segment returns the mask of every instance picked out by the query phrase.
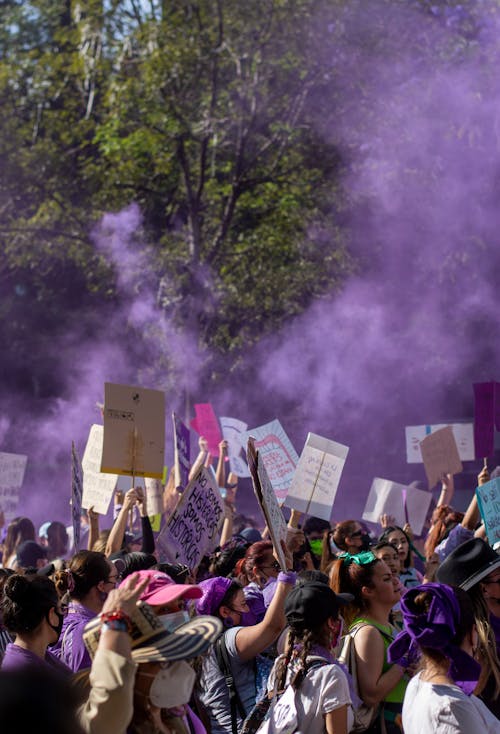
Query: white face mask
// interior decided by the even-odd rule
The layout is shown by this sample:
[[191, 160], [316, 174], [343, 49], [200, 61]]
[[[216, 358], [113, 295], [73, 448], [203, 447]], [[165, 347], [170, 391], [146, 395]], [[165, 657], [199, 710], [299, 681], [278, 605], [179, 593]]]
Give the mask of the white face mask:
[[149, 697], [153, 705], [162, 708], [171, 708], [183, 705], [189, 703], [196, 678], [196, 674], [192, 667], [184, 661], [177, 661], [160, 670], [155, 676], [149, 692]]
[[158, 616], [164, 626], [169, 632], [173, 632], [177, 628], [182, 625], [190, 621], [190, 616], [188, 610], [183, 610], [176, 612]]

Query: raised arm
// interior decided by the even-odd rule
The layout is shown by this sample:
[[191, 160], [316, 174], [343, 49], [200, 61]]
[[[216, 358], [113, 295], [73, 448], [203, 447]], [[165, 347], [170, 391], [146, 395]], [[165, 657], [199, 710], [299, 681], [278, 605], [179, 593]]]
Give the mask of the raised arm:
[[198, 440], [199, 448], [199, 453], [192, 466], [189, 473], [189, 480], [193, 479], [201, 468], [205, 463], [207, 457], [208, 451], [208, 443], [204, 437], [200, 436]]
[[131, 488], [126, 492], [124, 499], [123, 504], [110, 532], [106, 546], [105, 555], [108, 556], [120, 550], [122, 546], [128, 519], [129, 512], [133, 507], [137, 500], [137, 494], [135, 489]]

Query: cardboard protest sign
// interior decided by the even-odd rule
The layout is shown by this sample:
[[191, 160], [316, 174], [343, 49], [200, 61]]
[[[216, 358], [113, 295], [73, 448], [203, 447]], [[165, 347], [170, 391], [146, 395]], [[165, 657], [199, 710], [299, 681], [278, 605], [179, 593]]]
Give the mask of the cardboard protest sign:
[[146, 476], [161, 479], [163, 474], [165, 443], [165, 396], [163, 391], [154, 390], [105, 382], [104, 431], [101, 471], [113, 474], [136, 476]]
[[3, 512], [6, 523], [8, 523], [16, 516], [19, 502], [19, 494], [23, 481], [27, 463], [27, 456], [9, 453], [0, 452], [0, 508]]
[[494, 451], [495, 435], [495, 429], [500, 431], [500, 383], [496, 382], [487, 382], [473, 384], [474, 396], [474, 433], [475, 453], [478, 458], [485, 458], [491, 455]]
[[247, 431], [245, 435], [245, 442], [250, 438], [255, 438], [255, 447], [258, 452], [277, 497], [279, 505], [283, 504], [290, 487], [299, 457], [279, 420], [276, 419], [269, 423]]
[[247, 424], [240, 420], [228, 417], [220, 417], [221, 426], [223, 437], [228, 442], [228, 455], [230, 466], [230, 470], [237, 476], [243, 478], [250, 477], [250, 472], [246, 463], [241, 454], [245, 447], [243, 439], [247, 428]]
[[420, 446], [420, 442], [427, 436], [449, 425], [451, 426], [461, 461], [472, 461], [475, 459], [474, 442], [474, 430], [473, 423], [455, 423], [451, 424], [442, 424], [411, 426], [405, 427], [407, 463], [422, 463], [423, 461]]
[[166, 557], [173, 562], [186, 564], [191, 569], [197, 568], [203, 556], [215, 548], [219, 539], [219, 532], [224, 519], [224, 503], [218, 489], [217, 484], [210, 472], [203, 466], [194, 478], [189, 482], [172, 514], [168, 519], [157, 539], [157, 547], [162, 557]]
[[73, 530], [73, 545], [75, 554], [79, 550], [80, 546], [81, 515], [83, 488], [83, 473], [80, 461], [74, 442], [72, 442], [72, 458], [71, 462], [72, 470], [71, 501], [72, 524]]
[[152, 478], [145, 478], [145, 487], [147, 503], [147, 510], [149, 515], [161, 515], [163, 512], [163, 486], [161, 480]]
[[190, 461], [190, 431], [174, 412], [172, 415], [174, 428], [174, 438], [175, 476], [176, 486], [186, 487], [189, 481]]
[[457, 446], [451, 426], [447, 426], [425, 437], [420, 443], [421, 451], [430, 488], [434, 487], [445, 473], [457, 474], [461, 472], [463, 467], [459, 456]]
[[213, 456], [219, 456], [219, 444], [222, 440], [222, 436], [218, 420], [210, 403], [194, 404], [196, 417], [190, 421], [190, 425], [199, 435], [204, 437], [208, 443], [208, 451]]
[[304, 513], [329, 521], [340, 478], [349, 449], [348, 447], [312, 433], [309, 433], [294, 474], [290, 489], [285, 500], [286, 506]]
[[408, 488], [404, 485], [383, 478], [375, 478], [372, 483], [363, 514], [361, 519], [379, 524], [381, 514], [391, 514], [395, 519], [395, 524], [403, 528], [408, 521], [416, 535], [420, 535], [422, 531], [432, 498], [432, 493], [414, 488]]
[[93, 508], [96, 513], [106, 515], [108, 511], [110, 502], [117, 482], [117, 474], [102, 473], [100, 470], [102, 457], [104, 430], [103, 426], [99, 424], [93, 424], [90, 429], [89, 436], [82, 460], [83, 476], [83, 490], [81, 506], [86, 509]]
[[483, 485], [476, 488], [476, 495], [481, 516], [484, 522], [486, 532], [490, 545], [493, 546], [500, 541], [500, 478], [496, 478]]
[[251, 437], [248, 441], [247, 452], [248, 465], [251, 474], [254, 491], [265, 520], [271, 538], [281, 566], [282, 570], [286, 571], [286, 561], [284, 553], [281, 547], [281, 540], [286, 541], [287, 529], [287, 525], [280, 507], [278, 503], [274, 489], [271, 483], [265, 467], [261, 459], [260, 453], [256, 451], [256, 443]]

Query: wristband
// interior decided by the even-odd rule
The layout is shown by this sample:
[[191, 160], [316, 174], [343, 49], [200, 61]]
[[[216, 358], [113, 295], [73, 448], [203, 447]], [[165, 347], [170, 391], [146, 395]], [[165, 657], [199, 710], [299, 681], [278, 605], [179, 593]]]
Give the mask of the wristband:
[[130, 632], [132, 628], [131, 620], [124, 612], [120, 610], [109, 612], [107, 612], [100, 615], [101, 623], [109, 629], [112, 629], [116, 631], [121, 631]]
[[291, 585], [295, 585], [296, 581], [297, 575], [294, 571], [290, 570], [285, 572], [280, 571], [277, 577], [277, 581], [282, 583]]
[[117, 619], [111, 619], [103, 622], [102, 627], [103, 630], [109, 630], [128, 633], [128, 626], [125, 620]]

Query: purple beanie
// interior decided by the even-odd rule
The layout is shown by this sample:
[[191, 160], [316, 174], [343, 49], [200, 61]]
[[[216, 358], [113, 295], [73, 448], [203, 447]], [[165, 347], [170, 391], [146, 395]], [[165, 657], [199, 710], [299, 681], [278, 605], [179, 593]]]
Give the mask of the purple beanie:
[[195, 602], [197, 614], [202, 615], [210, 615], [217, 616], [220, 605], [226, 593], [234, 581], [224, 577], [214, 577], [202, 581], [197, 585], [203, 592], [202, 597]]

